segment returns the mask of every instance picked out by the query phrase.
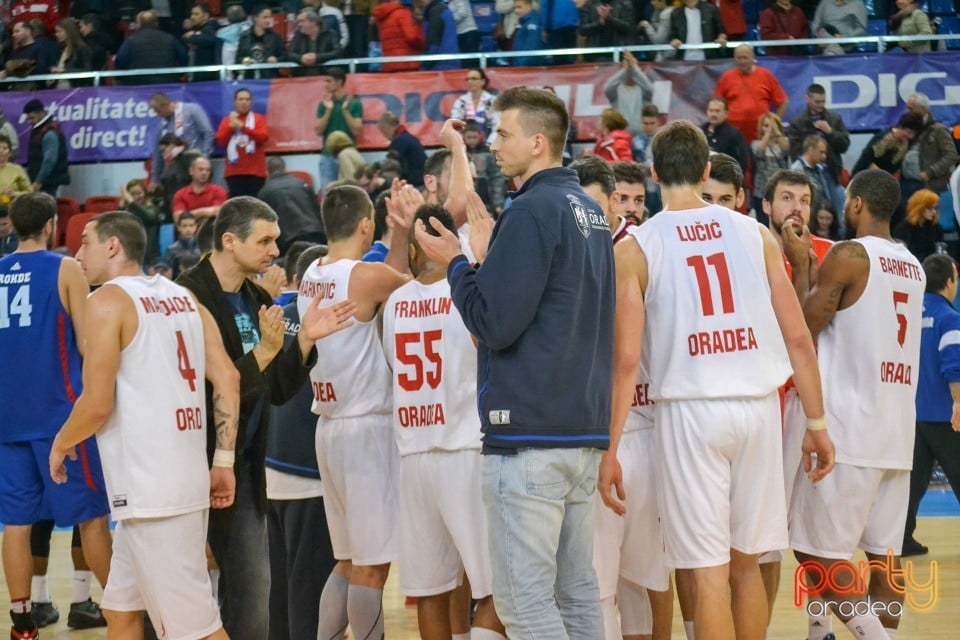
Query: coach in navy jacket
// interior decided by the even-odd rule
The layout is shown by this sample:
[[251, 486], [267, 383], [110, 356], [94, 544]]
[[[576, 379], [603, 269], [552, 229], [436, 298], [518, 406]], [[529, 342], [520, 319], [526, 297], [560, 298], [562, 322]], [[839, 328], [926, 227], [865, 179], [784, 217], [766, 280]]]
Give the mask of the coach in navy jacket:
[[[569, 120], [563, 102], [547, 91], [519, 87], [502, 92], [493, 106], [502, 112], [492, 147], [503, 174], [523, 184], [493, 229], [482, 265], [474, 268], [461, 253], [458, 237], [448, 231], [432, 238], [418, 221], [415, 239], [434, 263], [447, 265], [452, 298], [467, 327], [478, 340], [478, 408], [483, 430], [482, 494], [488, 521], [494, 601], [509, 638], [557, 637], [596, 638], [604, 636], [596, 578], [592, 566], [593, 510], [600, 450], [608, 448], [611, 397], [615, 282], [612, 240], [601, 206], [583, 192], [573, 171], [560, 166]], [[476, 220], [470, 234], [478, 246], [482, 224]], [[469, 207], [484, 208], [477, 198]]]

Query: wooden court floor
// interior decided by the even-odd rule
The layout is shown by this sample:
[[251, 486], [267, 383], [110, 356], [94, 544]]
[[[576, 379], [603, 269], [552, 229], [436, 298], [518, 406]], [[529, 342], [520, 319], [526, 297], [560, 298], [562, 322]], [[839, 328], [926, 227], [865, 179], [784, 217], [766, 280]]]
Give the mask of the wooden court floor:
[[[913, 559], [917, 580], [926, 581], [933, 561], [937, 562], [937, 603], [929, 613], [919, 613], [906, 609], [897, 640], [960, 640], [960, 517], [919, 518], [916, 538], [931, 549], [930, 555]], [[61, 611], [61, 622], [42, 631], [41, 638], [48, 640], [92, 640], [106, 637], [105, 630], [71, 631], [66, 625], [72, 571], [69, 556], [70, 533], [56, 532], [54, 537], [50, 567], [51, 592]], [[805, 614], [792, 605], [792, 589], [795, 564], [792, 559], [784, 562], [780, 589], [768, 638], [772, 640], [803, 640], [806, 630]], [[392, 572], [385, 597], [386, 619], [386, 637], [390, 640], [410, 640], [418, 638], [415, 608], [404, 607], [404, 599], [397, 589], [396, 572]], [[675, 607], [674, 639], [683, 640], [684, 635], [678, 607]], [[834, 628], [839, 638], [853, 638], [835, 619]], [[94, 598], [99, 600], [99, 588], [95, 588]], [[5, 583], [2, 596], [6, 598]]]

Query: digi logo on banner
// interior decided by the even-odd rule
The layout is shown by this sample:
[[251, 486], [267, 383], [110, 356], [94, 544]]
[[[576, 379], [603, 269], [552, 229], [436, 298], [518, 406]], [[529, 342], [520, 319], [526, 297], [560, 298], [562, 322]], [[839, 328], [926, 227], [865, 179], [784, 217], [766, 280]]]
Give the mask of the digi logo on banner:
[[873, 106], [886, 107], [895, 107], [904, 102], [914, 93], [923, 92], [929, 96], [931, 106], [949, 106], [960, 105], [960, 85], [947, 85], [948, 74], [944, 72], [906, 73], [898, 79], [897, 73], [879, 73], [874, 77], [863, 74], [813, 76], [813, 82], [825, 86], [828, 106], [833, 109], [861, 109]]

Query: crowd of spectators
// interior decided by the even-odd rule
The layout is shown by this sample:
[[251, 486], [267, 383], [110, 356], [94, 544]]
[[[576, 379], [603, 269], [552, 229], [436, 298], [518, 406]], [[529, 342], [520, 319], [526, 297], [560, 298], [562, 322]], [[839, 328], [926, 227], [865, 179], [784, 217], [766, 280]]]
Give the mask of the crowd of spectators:
[[[390, 0], [374, 4], [369, 0], [235, 0], [209, 2], [132, 0], [114, 3], [84, 1], [14, 0], [4, 23], [0, 43], [0, 78], [55, 73], [239, 64], [296, 63], [292, 76], [320, 75], [320, 65], [335, 58], [380, 55], [387, 57], [451, 53], [449, 60], [387, 62], [378, 67], [384, 71], [479, 67], [479, 60], [460, 56], [485, 51], [530, 52], [556, 48], [656, 45], [673, 48], [646, 55], [650, 60], [700, 60], [731, 55], [727, 40], [772, 40], [817, 39], [818, 46], [770, 46], [764, 53], [771, 55], [839, 54], [866, 50], [862, 45], [836, 42], [837, 38], [882, 35], [920, 36], [937, 34], [938, 24], [946, 20], [948, 32], [960, 31], [960, 19], [943, 2], [896, 0], [894, 6], [860, 0], [821, 0], [817, 2], [697, 0], [497, 0], [495, 20], [478, 20], [471, 0]], [[522, 66], [610, 60], [610, 53], [586, 53], [579, 57], [572, 55], [544, 56], [526, 55], [492, 60], [492, 64]], [[941, 41], [907, 40], [886, 46], [919, 53], [945, 46]], [[166, 83], [180, 79], [174, 75], [128, 76], [116, 80], [124, 84]], [[59, 88], [89, 84], [89, 78], [46, 82]], [[275, 77], [279, 71], [258, 69], [238, 74], [249, 77]], [[191, 80], [216, 79], [216, 72], [192, 73]], [[721, 47], [689, 49], [682, 45], [709, 45], [714, 42]]]

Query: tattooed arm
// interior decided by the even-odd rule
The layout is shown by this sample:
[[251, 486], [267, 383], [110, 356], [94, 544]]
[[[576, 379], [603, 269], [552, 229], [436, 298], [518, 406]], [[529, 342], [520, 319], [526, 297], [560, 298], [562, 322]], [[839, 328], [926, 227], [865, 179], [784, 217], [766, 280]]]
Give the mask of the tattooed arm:
[[205, 353], [206, 377], [213, 385], [213, 406], [214, 424], [206, 427], [215, 429], [216, 439], [216, 450], [211, 471], [211, 508], [227, 508], [233, 503], [235, 490], [235, 478], [233, 470], [239, 415], [240, 396], [239, 392], [240, 376], [224, 347], [221, 335], [214, 319], [207, 309], [198, 304], [203, 321]]
[[815, 337], [830, 323], [837, 312], [850, 306], [859, 298], [865, 288], [869, 272], [869, 258], [862, 244], [848, 241], [835, 244], [826, 256], [819, 268], [816, 285], [801, 302], [805, 319], [811, 334]]

